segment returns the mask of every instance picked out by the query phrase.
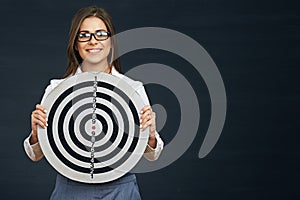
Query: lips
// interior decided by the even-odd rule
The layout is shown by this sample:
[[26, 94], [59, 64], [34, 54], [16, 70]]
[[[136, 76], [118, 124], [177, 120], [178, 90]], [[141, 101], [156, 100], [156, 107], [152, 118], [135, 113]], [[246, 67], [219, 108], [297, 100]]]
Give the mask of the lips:
[[90, 49], [86, 49], [87, 52], [95, 54], [95, 53], [99, 53], [102, 49], [103, 48], [94, 48]]

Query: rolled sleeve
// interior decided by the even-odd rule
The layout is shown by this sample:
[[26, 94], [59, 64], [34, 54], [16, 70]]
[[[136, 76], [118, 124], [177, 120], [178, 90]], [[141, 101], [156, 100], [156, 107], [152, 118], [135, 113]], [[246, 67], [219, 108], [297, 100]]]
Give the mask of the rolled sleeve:
[[42, 159], [43, 157], [44, 156], [39, 144], [40, 143], [36, 143], [31, 145], [29, 141], [29, 140], [31, 136], [31, 135], [30, 133], [29, 137], [28, 137], [25, 139], [23, 144], [24, 146], [25, 151], [29, 158], [33, 161], [38, 161]]
[[160, 137], [160, 136], [156, 131], [155, 136], [157, 141], [156, 146], [157, 147], [153, 148], [149, 145], [147, 145], [144, 153], [144, 157], [148, 160], [150, 161], [154, 161], [158, 159], [163, 149], [164, 144], [161, 138]]

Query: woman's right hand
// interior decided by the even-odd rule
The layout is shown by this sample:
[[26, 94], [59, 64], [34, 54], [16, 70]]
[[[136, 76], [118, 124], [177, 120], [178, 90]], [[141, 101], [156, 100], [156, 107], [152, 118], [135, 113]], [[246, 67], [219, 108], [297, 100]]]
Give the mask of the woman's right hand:
[[31, 118], [32, 134], [29, 141], [31, 143], [29, 144], [34, 144], [38, 142], [37, 129], [37, 125], [41, 126], [42, 128], [46, 128], [44, 127], [48, 126], [47, 121], [47, 112], [44, 107], [37, 103], [36, 108], [33, 112], [32, 111]]

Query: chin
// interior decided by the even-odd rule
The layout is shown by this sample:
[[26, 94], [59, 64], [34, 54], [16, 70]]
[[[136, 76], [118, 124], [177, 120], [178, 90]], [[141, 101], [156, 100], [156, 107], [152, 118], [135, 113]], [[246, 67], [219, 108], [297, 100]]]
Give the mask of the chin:
[[83, 61], [86, 62], [93, 64], [100, 64], [104, 62], [104, 59], [102, 59], [95, 57], [88, 57]]

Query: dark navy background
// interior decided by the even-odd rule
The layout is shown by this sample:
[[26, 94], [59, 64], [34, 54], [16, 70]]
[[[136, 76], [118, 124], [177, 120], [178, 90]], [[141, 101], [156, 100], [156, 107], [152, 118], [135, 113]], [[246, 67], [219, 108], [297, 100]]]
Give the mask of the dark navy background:
[[[167, 167], [155, 172], [137, 175], [142, 199], [201, 199], [205, 200], [230, 199], [300, 199], [299, 128], [299, 68], [300, 22], [299, 3], [295, 0], [187, 0], [183, 1], [167, 0], [135, 0], [119, 1], [111, 0], [97, 1], [3, 0], [0, 4], [0, 82], [1, 93], [0, 104], [1, 108], [0, 129], [1, 138], [0, 171], [0, 199], [48, 199], [54, 186], [55, 172], [45, 159], [36, 163], [30, 162], [23, 149], [23, 141], [30, 131], [30, 116], [35, 104], [39, 102], [42, 94], [50, 79], [62, 77], [66, 64], [66, 49], [70, 22], [75, 12], [81, 7], [95, 5], [105, 8], [112, 16], [118, 33], [133, 28], [154, 26], [168, 28], [184, 33], [194, 39], [206, 49], [217, 65], [224, 81], [228, 99], [228, 110], [225, 126], [219, 141], [211, 153], [203, 159], [198, 159], [198, 153], [209, 122], [210, 110], [209, 96], [204, 82], [189, 63], [173, 54], [157, 50], [141, 50], [122, 56], [123, 72], [140, 64], [156, 62], [171, 66], [181, 72], [190, 81], [199, 98], [201, 113], [200, 129], [193, 143], [182, 157]], [[178, 128], [178, 104], [168, 89], [155, 85], [148, 85], [147, 89], [152, 103], [164, 103], [169, 114], [167, 123], [161, 132], [166, 144], [171, 141]]]

